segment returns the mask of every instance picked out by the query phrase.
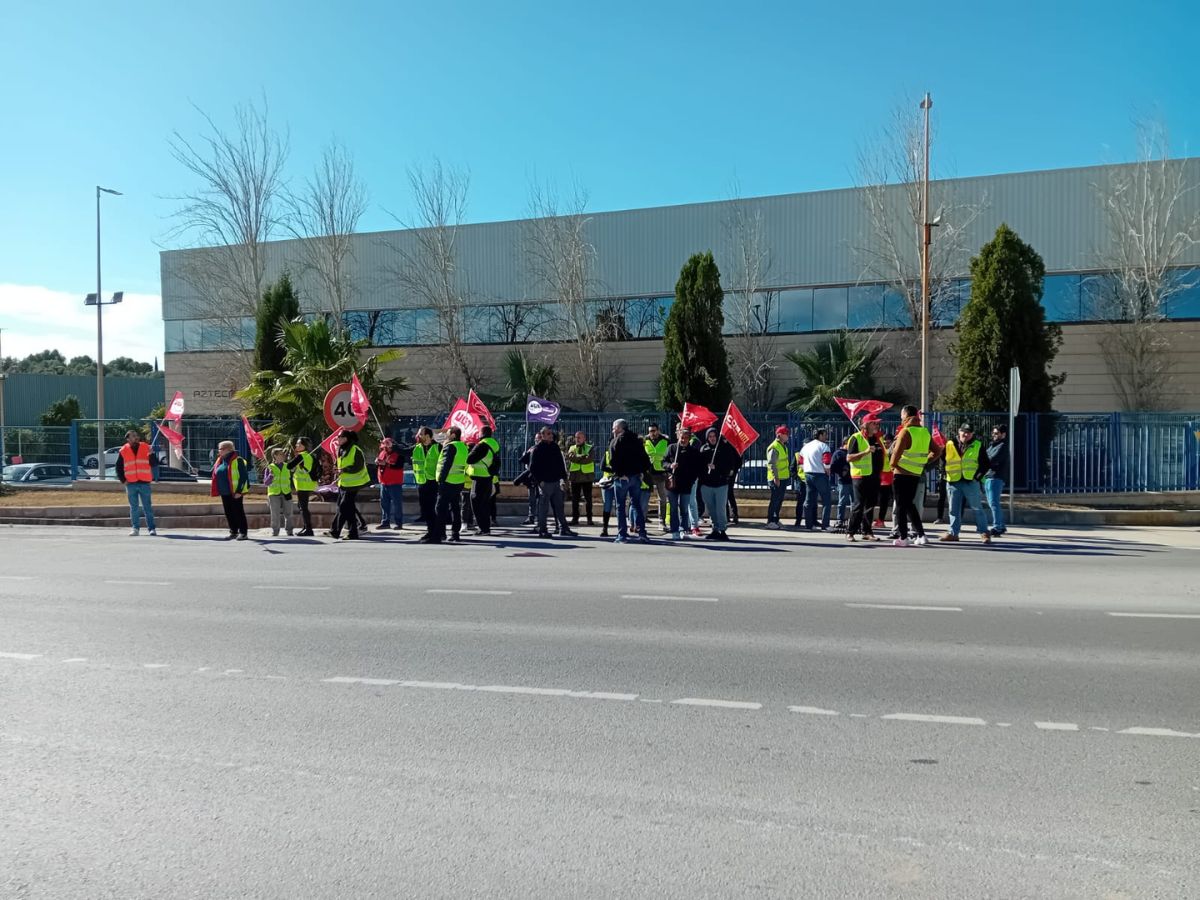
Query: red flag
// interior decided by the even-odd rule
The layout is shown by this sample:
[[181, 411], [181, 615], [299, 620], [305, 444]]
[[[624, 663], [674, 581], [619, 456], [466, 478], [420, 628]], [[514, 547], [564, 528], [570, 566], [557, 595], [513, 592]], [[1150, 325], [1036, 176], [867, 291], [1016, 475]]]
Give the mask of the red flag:
[[177, 391], [174, 396], [165, 415], [165, 420], [173, 421], [178, 423], [184, 413], [184, 397], [182, 392]]
[[472, 388], [467, 399], [467, 408], [472, 414], [486, 422], [495, 431], [496, 424], [494, 418], [484, 403], [478, 396]]
[[337, 439], [344, 429], [339, 428], [320, 444], [320, 449], [330, 456], [336, 458], [338, 454], [336, 444]]
[[168, 442], [170, 444], [178, 449], [181, 448], [185, 438], [183, 434], [175, 430], [167, 425], [167, 420], [165, 419], [159, 426], [159, 431]]
[[853, 424], [855, 416], [862, 414], [876, 415], [890, 408], [895, 404], [878, 400], [856, 400], [834, 397], [835, 401]]
[[371, 405], [359, 380], [356, 373], [352, 373], [350, 400], [350, 408], [352, 413], [365, 424]]
[[265, 459], [265, 441], [261, 434], [252, 427], [246, 417], [243, 415], [242, 420], [247, 441], [252, 454]]
[[694, 433], [702, 432], [717, 421], [717, 415], [702, 405], [687, 403], [685, 402], [680, 419], [683, 426]]
[[731, 401], [721, 427], [721, 434], [737, 451], [741, 456], [758, 439], [759, 433], [750, 425], [736, 405]]
[[934, 425], [931, 435], [933, 442], [939, 447], [943, 447], [946, 445], [946, 441], [938, 426]]
[[462, 440], [468, 443], [475, 443], [479, 438], [483, 422], [479, 415], [469, 408], [469, 401], [459, 398], [442, 428], [458, 427], [462, 433]]

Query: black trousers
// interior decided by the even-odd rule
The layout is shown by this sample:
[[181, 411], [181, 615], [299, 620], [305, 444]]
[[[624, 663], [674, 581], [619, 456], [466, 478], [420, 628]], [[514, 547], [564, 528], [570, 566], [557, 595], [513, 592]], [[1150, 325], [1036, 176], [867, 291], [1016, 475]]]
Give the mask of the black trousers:
[[432, 537], [433, 541], [440, 542], [445, 539], [447, 525], [451, 525], [451, 533], [455, 540], [459, 537], [462, 525], [461, 506], [460, 502], [463, 489], [462, 484], [439, 483], [436, 516], [437, 525]]
[[427, 481], [417, 487], [420, 518], [426, 525], [426, 533], [430, 534], [436, 529], [437, 482], [433, 481]]
[[297, 490], [296, 494], [297, 498], [297, 502], [302, 519], [304, 530], [311, 531], [312, 527], [311, 513], [309, 507], [309, 502], [313, 492]]
[[937, 519], [944, 520], [946, 515], [947, 499], [947, 487], [944, 479], [939, 479], [938, 484], [937, 507]]
[[887, 513], [891, 508], [893, 503], [893, 491], [892, 484], [885, 485], [881, 484], [879, 489], [877, 505], [877, 511], [873, 514], [875, 519], [882, 521], [886, 519]]
[[896, 500], [896, 526], [902, 539], [907, 539], [909, 535], [909, 525], [911, 524], [914, 536], [924, 536], [924, 531], [919, 512], [915, 504], [915, 500], [921, 476], [898, 473], [894, 474], [893, 487]]
[[241, 495], [233, 496], [221, 495], [223, 509], [229, 528], [230, 535], [248, 535], [248, 525], [244, 507], [244, 500]]
[[878, 500], [880, 485], [879, 476], [859, 478], [853, 480], [855, 500], [850, 516], [848, 527], [848, 534], [853, 535], [859, 533], [866, 535], [872, 535], [872, 516], [874, 508]]
[[486, 534], [490, 532], [492, 517], [492, 505], [493, 483], [490, 478], [475, 480], [472, 489], [471, 502], [477, 527], [480, 533]]
[[590, 525], [593, 518], [593, 494], [591, 482], [571, 483], [572, 522], [577, 524], [579, 516], [580, 499], [585, 500], [586, 517]]
[[360, 519], [356, 503], [359, 488], [340, 488], [337, 504], [337, 515], [333, 524], [332, 530], [334, 538], [340, 536], [342, 525], [346, 526], [350, 538], [358, 538]]
[[731, 482], [728, 492], [727, 499], [727, 517], [730, 523], [735, 523], [739, 520], [739, 515], [735, 493], [735, 483]]

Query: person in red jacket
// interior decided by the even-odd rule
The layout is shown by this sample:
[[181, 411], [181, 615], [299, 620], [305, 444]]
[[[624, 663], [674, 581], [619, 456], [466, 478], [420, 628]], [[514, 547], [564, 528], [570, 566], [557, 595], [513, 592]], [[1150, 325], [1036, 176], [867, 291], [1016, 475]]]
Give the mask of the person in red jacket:
[[381, 522], [376, 530], [386, 530], [390, 528], [400, 531], [403, 527], [403, 486], [405, 478], [403, 456], [390, 437], [385, 437], [381, 442], [380, 449], [376, 459], [377, 477], [380, 487]]

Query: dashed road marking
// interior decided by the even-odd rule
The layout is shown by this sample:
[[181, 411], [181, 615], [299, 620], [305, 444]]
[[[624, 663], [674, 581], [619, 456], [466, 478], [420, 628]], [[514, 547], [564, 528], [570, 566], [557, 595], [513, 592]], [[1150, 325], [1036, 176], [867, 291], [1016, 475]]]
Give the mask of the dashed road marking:
[[252, 589], [259, 590], [277, 590], [298, 591], [319, 592], [330, 591], [330, 586], [283, 585], [255, 585]]
[[105, 580], [104, 583], [112, 585], [137, 586], [169, 586], [172, 582], [166, 581], [125, 580]]
[[1035, 721], [1035, 727], [1040, 730], [1055, 731], [1079, 731], [1079, 726], [1074, 723], [1059, 722], [1041, 721]]
[[619, 598], [630, 600], [658, 600], [675, 601], [694, 602], [715, 603], [719, 602], [719, 598], [713, 597], [701, 597], [677, 595], [660, 595], [638, 594], [622, 594]]
[[169, 667], [169, 664], [161, 663], [151, 663], [149, 664], [142, 664], [142, 667], [146, 669], [158, 669], [165, 668]]
[[1200, 734], [1196, 734], [1179, 731], [1173, 729], [1157, 727], [1130, 727], [1116, 732], [1120, 734], [1168, 737], [1200, 737]]
[[948, 724], [971, 725], [987, 725], [986, 721], [982, 718], [931, 714], [901, 713], [894, 713], [881, 716], [881, 719], [886, 720]]
[[963, 608], [959, 607], [947, 606], [911, 605], [895, 604], [854, 603], [845, 603], [844, 607], [858, 609], [870, 609], [902, 611], [947, 612], [963, 612]]
[[1119, 618], [1141, 618], [1164, 619], [1200, 619], [1200, 614], [1162, 613], [1128, 612], [1108, 612], [1106, 615]]
[[88, 661], [86, 658], [76, 657], [64, 659], [60, 661], [62, 664], [71, 663], [80, 663]]
[[430, 594], [474, 595], [489, 596], [510, 596], [513, 592], [509, 590], [464, 589], [428, 589], [425, 593]]
[[789, 711], [797, 713], [813, 715], [836, 716], [840, 715], [839, 711], [810, 706], [788, 706]]
[[340, 676], [331, 678], [323, 679], [323, 683], [350, 684], [360, 684], [372, 686], [389, 686], [399, 684], [401, 680], [393, 679], [363, 678]]
[[681, 698], [670, 702], [675, 705], [697, 706], [751, 710], [762, 710], [762, 704], [755, 702], [702, 698]]
[[20, 575], [0, 575], [0, 580], [7, 580], [22, 581], [33, 580], [34, 576]]
[[0, 658], [23, 660], [27, 661], [37, 659], [42, 657], [42, 654], [35, 654], [12, 652], [0, 652]]

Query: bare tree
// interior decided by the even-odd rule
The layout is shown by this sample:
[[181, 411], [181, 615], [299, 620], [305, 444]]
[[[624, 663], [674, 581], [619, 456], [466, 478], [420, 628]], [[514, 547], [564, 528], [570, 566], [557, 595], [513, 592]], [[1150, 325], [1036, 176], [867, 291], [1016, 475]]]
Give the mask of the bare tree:
[[534, 184], [530, 196], [530, 219], [524, 229], [524, 256], [531, 289], [537, 297], [552, 304], [552, 313], [558, 320], [554, 335], [569, 344], [570, 354], [567, 371], [572, 381], [572, 389], [579, 400], [595, 410], [604, 409], [616, 394], [621, 378], [621, 369], [606, 351], [616, 322], [588, 297], [595, 293], [593, 271], [596, 253], [587, 235], [586, 196], [577, 189], [563, 211], [554, 189]]
[[311, 279], [318, 297], [319, 311], [326, 313], [333, 319], [335, 328], [345, 330], [344, 315], [357, 291], [355, 276], [354, 236], [368, 203], [366, 187], [356, 175], [353, 158], [344, 146], [334, 142], [325, 148], [317, 168], [300, 191], [286, 195], [287, 216], [286, 227], [299, 241], [302, 273]]
[[726, 317], [733, 334], [726, 339], [734, 396], [746, 409], [768, 410], [773, 398], [772, 378], [778, 356], [775, 334], [771, 330], [772, 321], [777, 315], [778, 292], [762, 290], [772, 265], [772, 256], [765, 231], [761, 210], [737, 201], [725, 226], [730, 264], [727, 270], [725, 294]]
[[1190, 180], [1184, 162], [1171, 159], [1167, 129], [1161, 122], [1151, 120], [1138, 124], [1139, 157], [1133, 165], [1109, 170], [1108, 177], [1092, 186], [1107, 220], [1107, 242], [1097, 255], [1103, 274], [1086, 279], [1084, 289], [1095, 316], [1109, 323], [1100, 342], [1105, 364], [1124, 410], [1150, 411], [1168, 408], [1166, 394], [1172, 378], [1172, 365], [1164, 322], [1173, 297], [1196, 284], [1181, 274], [1180, 267], [1200, 240], [1200, 211], [1192, 196], [1200, 185]]
[[[863, 264], [862, 282], [882, 282], [902, 298], [907, 309], [907, 326], [919, 333], [922, 321], [921, 250], [923, 231], [922, 186], [924, 162], [924, 138], [916, 101], [899, 103], [874, 144], [859, 151], [858, 178], [869, 231], [854, 249]], [[957, 196], [952, 182], [930, 180], [929, 212], [938, 222], [929, 251], [930, 323], [942, 321], [948, 308], [959, 300], [955, 280], [968, 274], [971, 250], [966, 241], [967, 233], [986, 206], [986, 197], [965, 199]], [[907, 341], [905, 354], [915, 354], [918, 350], [916, 341]], [[888, 327], [896, 327], [897, 322], [887, 322]]]
[[432, 357], [424, 372], [430, 400], [448, 407], [454, 400], [480, 384], [479, 367], [466, 342], [465, 321], [469, 290], [458, 262], [459, 228], [465, 216], [469, 182], [468, 173], [446, 167], [437, 159], [428, 169], [414, 168], [408, 171], [415, 209], [415, 223], [400, 223], [410, 230], [389, 246], [393, 253], [393, 261], [384, 268], [414, 305], [431, 309], [433, 334], [421, 336], [440, 347], [440, 352]]
[[280, 197], [285, 188], [284, 171], [289, 151], [288, 137], [271, 127], [265, 100], [261, 109], [251, 103], [235, 107], [234, 129], [224, 132], [207, 113], [197, 108], [209, 130], [194, 141], [175, 131], [169, 141], [171, 155], [197, 181], [192, 191], [170, 198], [178, 203], [169, 239], [185, 239], [198, 250], [188, 255], [179, 275], [195, 295], [193, 317], [207, 320], [205, 327], [214, 329], [215, 340], [205, 342], [238, 353], [239, 367], [249, 367], [250, 351], [245, 345], [244, 321], [253, 318], [266, 284], [267, 257], [264, 245], [278, 234], [281, 218]]

